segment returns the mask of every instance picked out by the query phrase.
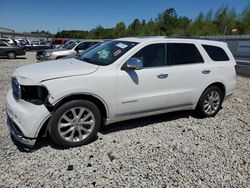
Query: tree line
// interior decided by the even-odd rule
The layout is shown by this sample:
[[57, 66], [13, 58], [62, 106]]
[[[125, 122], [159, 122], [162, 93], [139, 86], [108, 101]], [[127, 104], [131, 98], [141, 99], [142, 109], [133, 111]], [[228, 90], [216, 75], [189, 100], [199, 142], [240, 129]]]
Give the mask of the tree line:
[[137, 19], [134, 19], [132, 23], [127, 26], [124, 22], [118, 22], [114, 28], [105, 28], [100, 25], [89, 31], [69, 30], [64, 30], [57, 32], [54, 36], [58, 38], [77, 38], [86, 39], [90, 38], [103, 39], [108, 39], [131, 36], [149, 36], [153, 35], [176, 36], [197, 36], [220, 35], [233, 35], [231, 34], [239, 35], [250, 34], [250, 5], [249, 5], [238, 14], [235, 9], [227, 6], [223, 6], [216, 11], [211, 10], [206, 13], [201, 12], [195, 19], [191, 19], [185, 16], [178, 16], [176, 10], [173, 8], [169, 8], [162, 12], [154, 19], [150, 19], [149, 21]]

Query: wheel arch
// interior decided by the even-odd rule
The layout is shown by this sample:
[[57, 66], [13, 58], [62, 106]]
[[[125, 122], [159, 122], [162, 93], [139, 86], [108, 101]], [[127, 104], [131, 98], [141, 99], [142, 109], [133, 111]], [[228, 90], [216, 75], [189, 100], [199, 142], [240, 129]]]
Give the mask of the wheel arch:
[[109, 114], [108, 107], [104, 100], [100, 97], [92, 94], [86, 93], [78, 93], [76, 94], [72, 94], [65, 96], [57, 101], [53, 106], [53, 111], [54, 111], [60, 107], [63, 104], [70, 101], [75, 100], [87, 100], [94, 103], [99, 109], [101, 113], [102, 117], [107, 118]]
[[209, 85], [202, 91], [201, 96], [203, 92], [204, 94], [204, 91], [210, 87], [215, 86], [216, 86], [220, 89], [222, 93], [223, 99], [224, 100], [226, 93], [226, 89], [225, 85], [221, 82], [215, 82]]
[[200, 99], [202, 95], [209, 87], [216, 86], [221, 90], [223, 96], [223, 100], [224, 100], [226, 93], [226, 88], [224, 84], [221, 82], [218, 81], [214, 82], [208, 85], [204, 88], [203, 89], [199, 95], [198, 99], [195, 106], [194, 107], [196, 108]]
[[212, 87], [216, 86], [221, 91], [222, 95], [222, 99], [219, 105], [221, 106], [226, 95], [226, 89], [225, 85], [221, 82], [214, 82], [210, 84], [205, 87], [200, 94], [200, 95], [194, 109], [195, 109], [195, 110], [199, 116], [200, 117], [211, 117], [215, 116], [218, 113], [219, 109], [219, 108], [216, 110], [214, 114], [213, 114], [208, 115], [210, 114], [203, 115], [206, 114], [201, 110], [201, 106], [200, 104], [202, 103], [200, 103], [204, 93], [206, 92], [206, 90]]
[[5, 54], [6, 56], [11, 52], [12, 52], [16, 55], [17, 54], [16, 51], [12, 50], [8, 50], [8, 52], [7, 50]]
[[97, 96], [89, 94], [84, 94], [80, 93], [82, 94], [74, 94], [65, 96], [56, 102], [55, 105], [52, 106], [52, 109], [50, 106], [51, 115], [44, 122], [39, 128], [37, 131], [36, 136], [38, 137], [42, 137], [42, 136], [47, 134], [48, 130], [48, 124], [49, 120], [55, 111], [61, 106], [67, 102], [74, 100], [87, 100], [92, 102], [97, 106], [100, 111], [102, 119], [102, 121], [108, 117], [108, 107], [104, 100]]

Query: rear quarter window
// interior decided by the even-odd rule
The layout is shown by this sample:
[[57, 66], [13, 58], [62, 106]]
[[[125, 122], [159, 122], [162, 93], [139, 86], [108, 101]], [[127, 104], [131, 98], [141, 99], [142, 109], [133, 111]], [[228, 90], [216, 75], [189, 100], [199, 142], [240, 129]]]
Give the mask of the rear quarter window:
[[229, 61], [229, 58], [225, 51], [220, 47], [209, 45], [202, 45], [203, 47], [206, 51], [210, 58], [214, 61]]

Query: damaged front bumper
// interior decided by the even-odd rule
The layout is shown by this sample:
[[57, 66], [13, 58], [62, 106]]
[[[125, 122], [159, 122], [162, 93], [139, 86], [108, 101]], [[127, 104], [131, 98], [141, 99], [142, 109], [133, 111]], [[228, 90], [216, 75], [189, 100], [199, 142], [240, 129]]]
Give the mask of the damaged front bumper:
[[34, 146], [36, 142], [36, 139], [32, 138], [34, 139], [27, 138], [23, 136], [23, 135], [15, 124], [10, 118], [8, 115], [7, 120], [7, 125], [9, 129], [12, 136], [19, 142], [25, 145], [30, 146]]
[[37, 138], [40, 131], [42, 127], [46, 121], [50, 116], [51, 115], [47, 108], [43, 105], [36, 105], [23, 100], [15, 100], [12, 94], [12, 91], [9, 91], [7, 95], [7, 104], [6, 108], [7, 116], [7, 126], [9, 127], [10, 131], [10, 132], [16, 140], [26, 145], [27, 145], [31, 146], [35, 144]]

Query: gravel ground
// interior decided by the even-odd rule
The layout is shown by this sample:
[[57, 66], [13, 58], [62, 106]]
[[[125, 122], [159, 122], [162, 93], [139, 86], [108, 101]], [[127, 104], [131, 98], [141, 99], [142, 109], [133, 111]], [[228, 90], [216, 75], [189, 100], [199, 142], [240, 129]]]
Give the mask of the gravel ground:
[[182, 112], [172, 113], [129, 121], [115, 124], [105, 127], [98, 135], [98, 139], [86, 146], [64, 150], [55, 147], [51, 140], [41, 140], [35, 150], [28, 152], [12, 142], [6, 124], [5, 106], [6, 102], [6, 95], [9, 88], [11, 75], [17, 67], [35, 61], [35, 53], [28, 52], [25, 59], [10, 60], [6, 59], [0, 59], [0, 181], [0, 187], [120, 187], [244, 187], [249, 187], [250, 181], [250, 78], [237, 77], [238, 87], [233, 96], [223, 104], [223, 108], [215, 118], [197, 119], [189, 112]]

